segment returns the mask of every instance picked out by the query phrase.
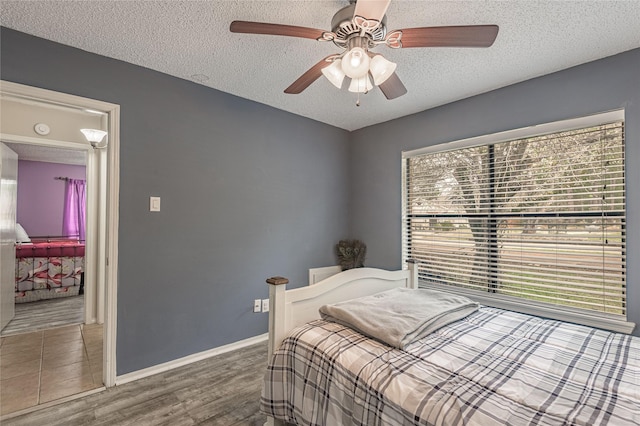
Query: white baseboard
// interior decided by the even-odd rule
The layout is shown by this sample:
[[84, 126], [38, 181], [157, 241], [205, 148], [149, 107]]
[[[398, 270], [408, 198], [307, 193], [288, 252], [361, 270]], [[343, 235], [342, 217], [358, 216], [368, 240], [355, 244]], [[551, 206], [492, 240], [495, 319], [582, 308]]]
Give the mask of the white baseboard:
[[260, 335], [222, 346], [171, 361], [115, 377], [115, 385], [117, 386], [167, 371], [192, 363], [196, 362], [218, 355], [239, 349], [259, 343], [268, 341], [268, 333]]
[[327, 278], [336, 274], [342, 272], [342, 268], [338, 265], [334, 266], [314, 268], [309, 268], [309, 285], [312, 285]]

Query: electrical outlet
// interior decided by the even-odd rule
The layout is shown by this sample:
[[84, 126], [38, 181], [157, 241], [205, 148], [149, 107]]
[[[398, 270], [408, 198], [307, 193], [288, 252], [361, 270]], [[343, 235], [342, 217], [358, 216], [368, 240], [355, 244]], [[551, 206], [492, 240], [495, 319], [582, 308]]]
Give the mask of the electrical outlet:
[[258, 313], [261, 312], [261, 299], [255, 299], [254, 302], [253, 311], [254, 313]]
[[262, 299], [262, 312], [269, 312], [269, 299]]

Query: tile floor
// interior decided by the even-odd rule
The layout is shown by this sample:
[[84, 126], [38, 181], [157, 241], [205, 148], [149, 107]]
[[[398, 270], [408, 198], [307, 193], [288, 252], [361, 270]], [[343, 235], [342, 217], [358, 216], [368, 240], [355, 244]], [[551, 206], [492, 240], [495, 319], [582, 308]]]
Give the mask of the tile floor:
[[75, 325], [4, 337], [0, 338], [0, 416], [78, 393], [102, 387], [102, 357], [103, 325], [93, 325]]

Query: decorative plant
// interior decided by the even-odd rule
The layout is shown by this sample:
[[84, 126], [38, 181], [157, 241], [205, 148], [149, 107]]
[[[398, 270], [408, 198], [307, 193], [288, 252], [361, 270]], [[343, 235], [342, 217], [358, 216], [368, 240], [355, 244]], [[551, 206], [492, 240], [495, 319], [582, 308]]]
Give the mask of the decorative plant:
[[361, 240], [340, 240], [336, 247], [336, 252], [339, 263], [343, 271], [350, 269], [363, 267], [366, 254], [366, 246]]

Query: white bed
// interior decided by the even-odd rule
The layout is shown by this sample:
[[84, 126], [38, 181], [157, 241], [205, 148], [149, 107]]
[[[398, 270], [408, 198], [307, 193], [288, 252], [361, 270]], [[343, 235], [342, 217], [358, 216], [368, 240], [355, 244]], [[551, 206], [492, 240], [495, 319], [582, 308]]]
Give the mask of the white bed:
[[373, 294], [398, 287], [411, 288], [416, 288], [418, 280], [417, 271], [412, 262], [407, 270], [389, 271], [372, 268], [363, 268], [351, 269], [331, 276], [310, 286], [290, 290], [286, 290], [287, 279], [282, 277], [274, 277], [267, 280], [269, 287], [270, 310], [269, 315], [269, 351], [270, 355], [277, 349], [288, 332], [297, 327], [320, 317], [319, 308], [324, 305]]
[[268, 424], [339, 425], [404, 425], [411, 424], [456, 425], [460, 424], [481, 426], [511, 424], [640, 425], [640, 338], [492, 308], [482, 307], [464, 319], [445, 326], [401, 350], [369, 338], [346, 326], [321, 319], [318, 309], [322, 306], [377, 293], [399, 287], [417, 288], [417, 267], [411, 262], [407, 270], [387, 271], [371, 268], [362, 268], [345, 271], [307, 287], [286, 290], [287, 279], [277, 277], [266, 280], [270, 285], [269, 351], [270, 361], [265, 377], [260, 409], [269, 416]]

